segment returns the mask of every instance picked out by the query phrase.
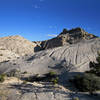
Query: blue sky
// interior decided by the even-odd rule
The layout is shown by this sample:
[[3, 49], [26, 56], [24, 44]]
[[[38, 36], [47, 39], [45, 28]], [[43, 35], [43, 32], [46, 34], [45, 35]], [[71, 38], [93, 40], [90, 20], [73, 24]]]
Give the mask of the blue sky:
[[70, 28], [80, 27], [84, 28], [87, 31], [96, 35], [100, 36], [100, 0], [0, 0], [0, 37], [11, 35], [20, 35], [32, 41], [34, 41], [45, 40], [53, 37], [60, 33], [63, 29], [63, 28], [72, 29]]

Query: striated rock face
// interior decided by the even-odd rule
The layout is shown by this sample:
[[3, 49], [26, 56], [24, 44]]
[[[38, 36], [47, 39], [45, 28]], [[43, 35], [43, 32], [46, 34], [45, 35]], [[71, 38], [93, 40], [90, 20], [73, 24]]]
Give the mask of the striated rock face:
[[[97, 52], [100, 51], [100, 38], [96, 38], [98, 39], [94, 39], [83, 41], [79, 42], [81, 43], [74, 44], [67, 46], [69, 45], [65, 45], [61, 47], [59, 47], [52, 49], [44, 50], [28, 56], [23, 57], [17, 60], [13, 61], [9, 63], [10, 62], [6, 63], [2, 63], [0, 66], [1, 71], [3, 67], [3, 71], [4, 69], [4, 65], [5, 67], [5, 71], [9, 70], [13, 68], [17, 68], [19, 67], [22, 72], [27, 71], [31, 73], [38, 74], [42, 74], [46, 73], [51, 70], [55, 70], [55, 71], [63, 73], [64, 72], [75, 72], [73, 71], [78, 72], [83, 72], [87, 70], [89, 70], [89, 62], [91, 61], [95, 61], [95, 60], [97, 56]], [[13, 66], [13, 63], [15, 63], [17, 64]], [[13, 67], [10, 67], [11, 66]]]
[[22, 56], [28, 54], [30, 54], [34, 52], [34, 48], [36, 45], [36, 44], [29, 41], [20, 36], [16, 36], [18, 35], [14, 36], [11, 36], [0, 38], [0, 46], [1, 46], [6, 49], [18, 55]]
[[88, 33], [83, 30], [84, 29], [78, 28], [74, 28], [76, 29], [68, 30], [64, 29], [62, 33], [61, 33], [56, 37], [52, 39], [45, 41], [41, 42], [40, 46], [38, 46], [42, 48], [40, 49], [48, 49], [56, 47], [62, 46], [66, 44], [68, 45], [77, 43], [78, 42], [82, 40], [89, 40], [95, 38], [96, 38], [96, 36]]

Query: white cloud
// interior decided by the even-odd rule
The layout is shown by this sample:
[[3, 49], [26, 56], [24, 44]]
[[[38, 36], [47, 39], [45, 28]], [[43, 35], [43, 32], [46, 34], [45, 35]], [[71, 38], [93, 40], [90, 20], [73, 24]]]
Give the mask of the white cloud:
[[36, 9], [40, 8], [40, 6], [36, 4], [31, 6]]
[[57, 28], [57, 26], [49, 26], [50, 29], [55, 28]]
[[46, 36], [52, 37], [56, 37], [58, 35], [56, 34], [49, 34]]

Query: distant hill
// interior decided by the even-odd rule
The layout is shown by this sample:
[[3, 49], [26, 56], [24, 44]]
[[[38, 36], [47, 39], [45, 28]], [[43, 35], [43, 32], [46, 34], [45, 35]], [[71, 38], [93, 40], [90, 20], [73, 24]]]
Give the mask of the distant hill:
[[23, 38], [23, 37], [17, 35], [15, 36], [11, 36], [0, 38], [0, 47], [1, 45], [3, 49], [4, 48], [13, 52], [19, 55], [21, 55], [30, 54], [34, 52], [34, 50], [35, 44], [30, 41], [28, 41], [28, 40]]
[[0, 56], [1, 54], [0, 58], [0, 62], [8, 60], [15, 59], [20, 56], [24, 56], [29, 54], [33, 54], [34, 52], [34, 48], [36, 45], [37, 44], [30, 42], [32, 41], [28, 41], [28, 40], [23, 38], [23, 37], [16, 35], [17, 36], [12, 36], [4, 37], [0, 38]]

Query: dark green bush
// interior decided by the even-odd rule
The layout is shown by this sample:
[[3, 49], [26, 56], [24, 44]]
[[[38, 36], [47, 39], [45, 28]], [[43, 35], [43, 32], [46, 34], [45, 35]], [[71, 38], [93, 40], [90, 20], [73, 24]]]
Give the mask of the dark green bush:
[[50, 71], [49, 73], [45, 74], [45, 77], [49, 78], [53, 78], [57, 76], [56, 72]]
[[72, 81], [75, 85], [80, 91], [89, 91], [90, 94], [94, 94], [92, 93], [96, 91], [96, 90], [100, 90], [100, 54], [98, 54], [98, 56], [96, 60], [98, 61], [96, 62], [90, 62], [89, 66], [90, 68], [90, 70], [85, 72], [83, 75], [79, 75], [75, 76], [73, 80]]
[[75, 98], [72, 98], [72, 100], [81, 100], [77, 97], [73, 97]]
[[39, 74], [37, 74], [33, 76], [28, 76], [30, 77], [26, 78], [26, 81], [32, 82], [37, 81], [35, 82], [43, 81], [43, 77], [39, 77]]
[[29, 72], [25, 71], [21, 74], [27, 74]]
[[41, 82], [39, 81], [46, 82], [52, 82], [53, 84], [57, 84], [59, 79], [57, 74], [56, 73], [51, 71], [51, 72], [48, 73], [41, 76], [38, 74], [37, 74], [33, 76], [28, 77], [27, 76], [26, 81], [32, 82], [36, 81], [34, 82]]
[[59, 78], [57, 76], [56, 78], [52, 78], [51, 81], [54, 85], [57, 84], [58, 84]]
[[5, 74], [1, 74], [0, 77], [0, 82], [4, 82], [6, 74], [5, 76]]
[[85, 74], [81, 76], [79, 75], [75, 76], [74, 80], [73, 81], [76, 87], [81, 91], [86, 92], [84, 91], [89, 91], [91, 94], [93, 91], [100, 90], [100, 77], [99, 77], [94, 74], [89, 73], [85, 73]]
[[88, 73], [92, 73], [96, 75], [96, 76], [100, 76], [100, 53], [96, 59], [97, 60], [96, 64], [95, 62], [90, 62], [89, 67], [90, 67], [90, 71], [88, 71]]

